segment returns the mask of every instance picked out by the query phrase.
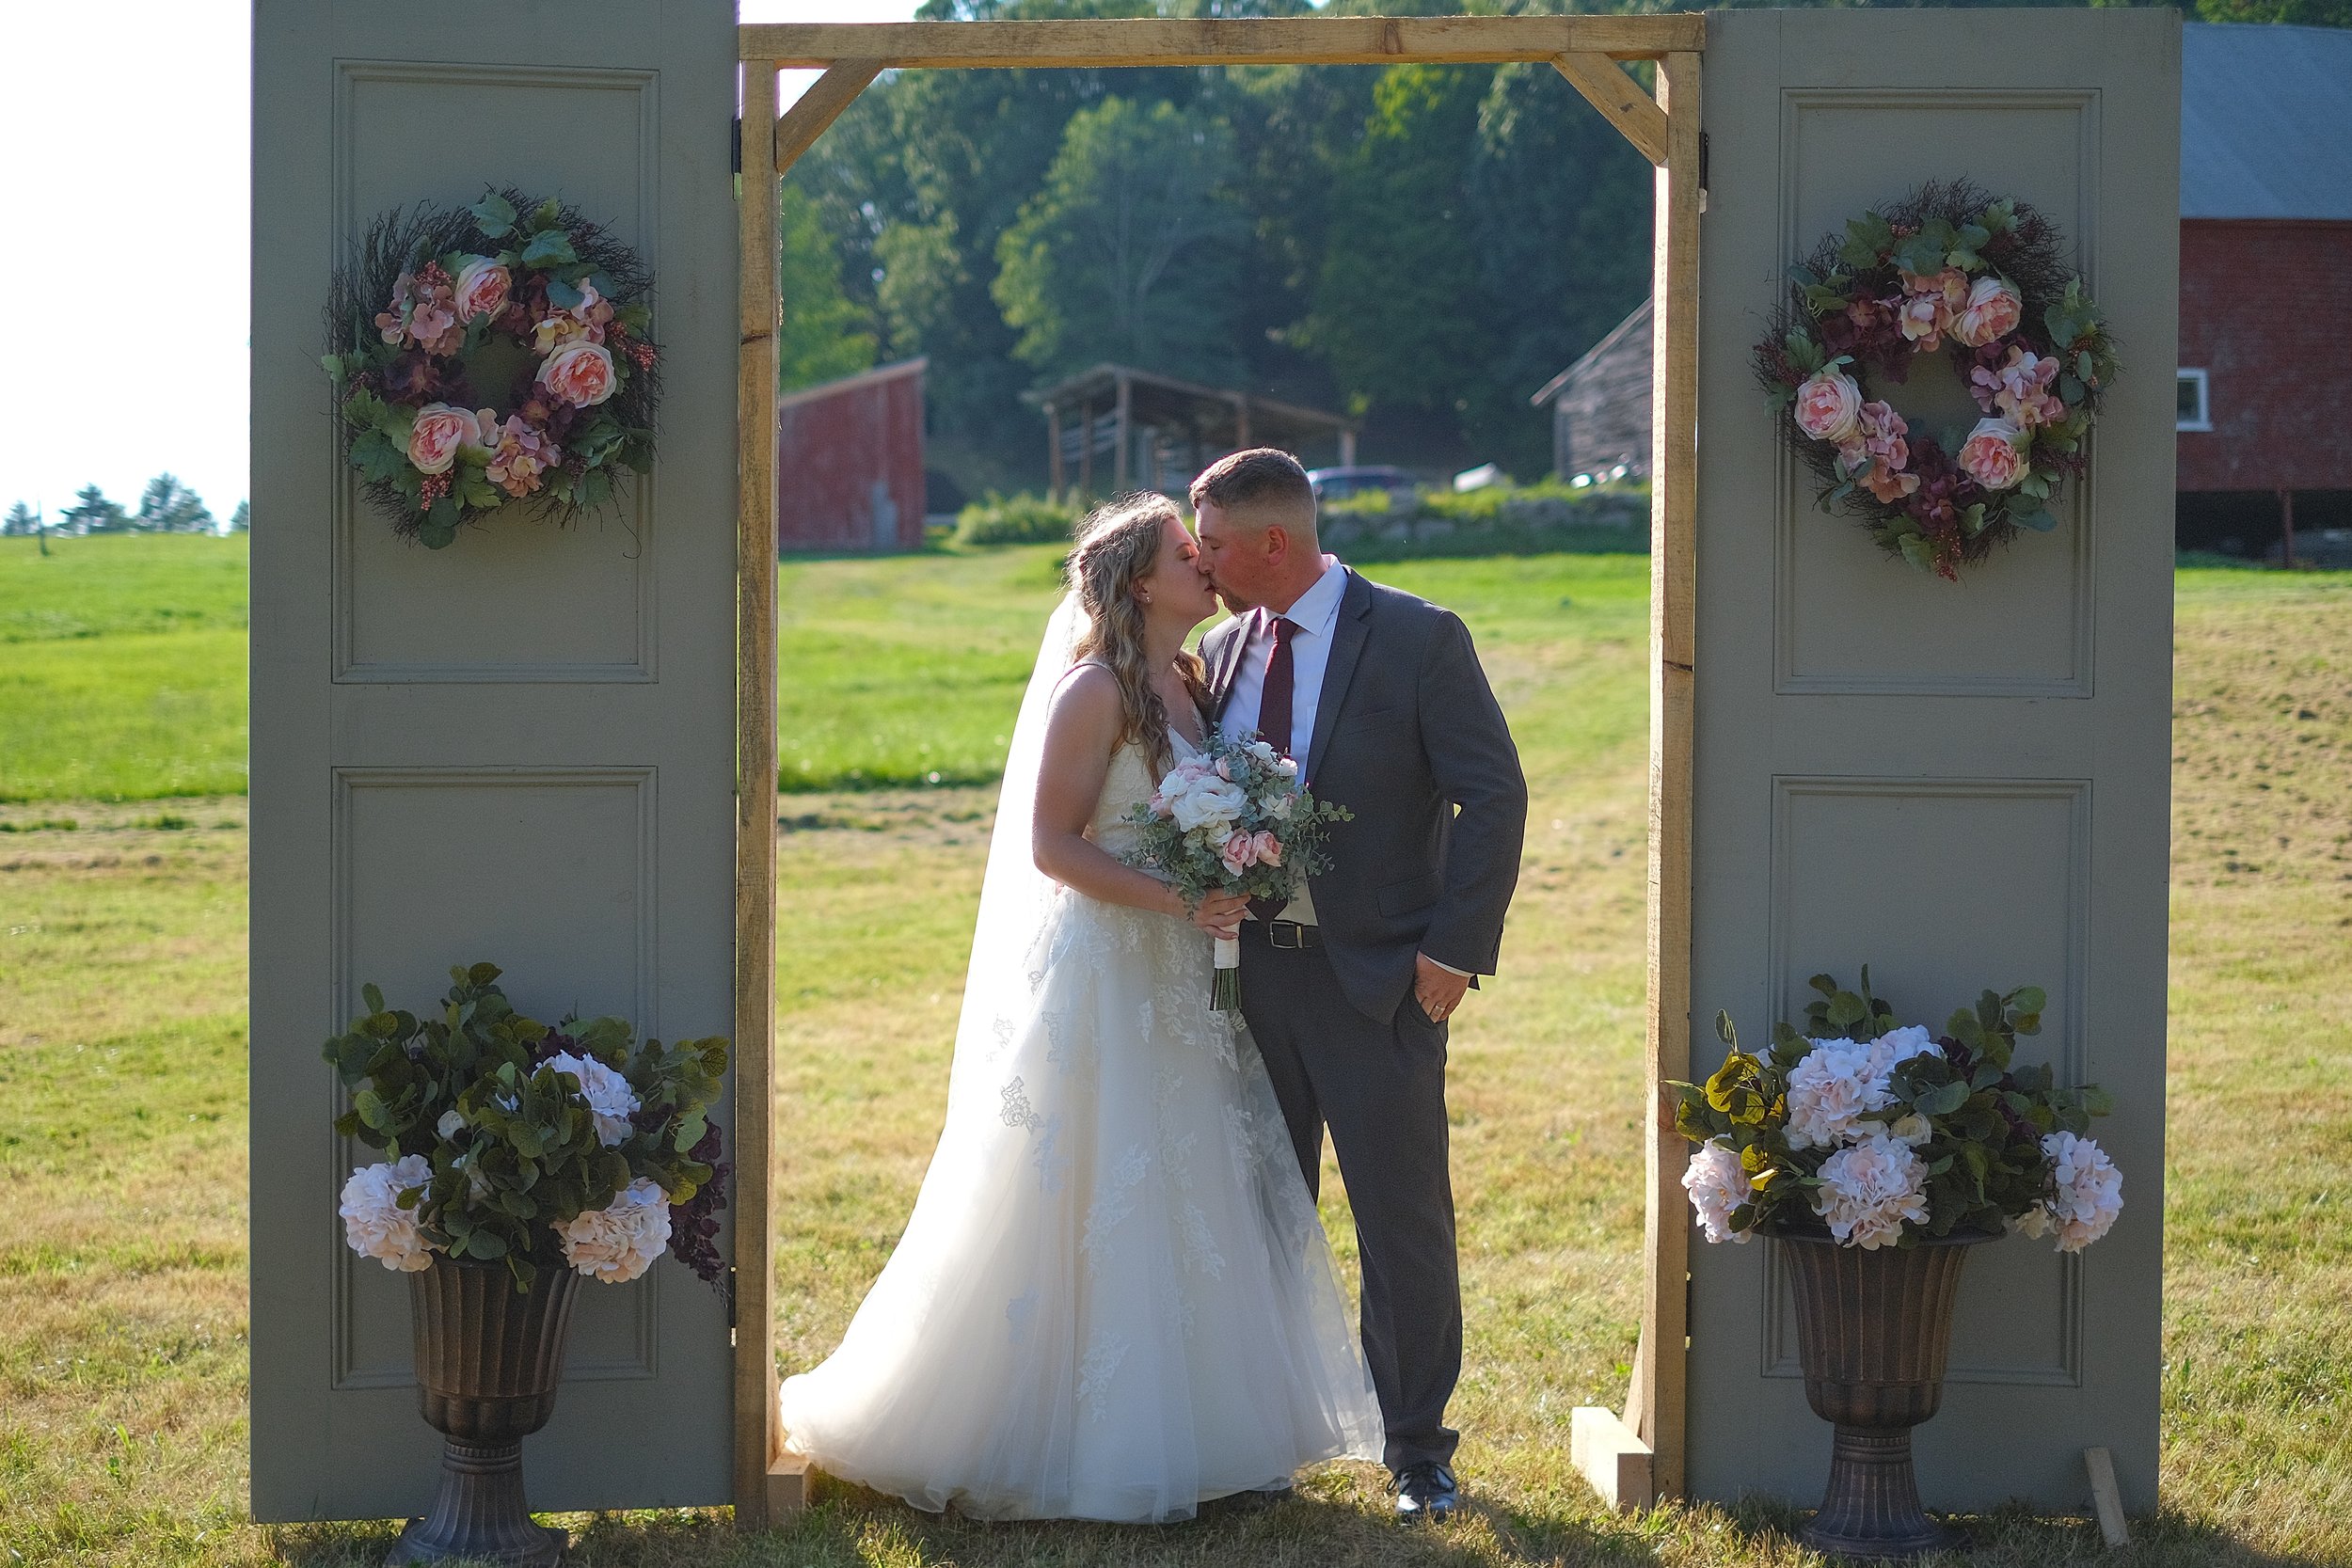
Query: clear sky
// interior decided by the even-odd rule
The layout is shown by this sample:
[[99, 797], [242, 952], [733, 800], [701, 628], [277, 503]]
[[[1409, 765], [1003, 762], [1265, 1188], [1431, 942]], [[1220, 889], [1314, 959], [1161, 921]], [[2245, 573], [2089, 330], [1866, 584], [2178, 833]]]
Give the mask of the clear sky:
[[[0, 376], [0, 511], [20, 499], [56, 515], [89, 482], [130, 507], [150, 477], [167, 469], [196, 490], [223, 523], [248, 487], [250, 0], [84, 0], [80, 5], [0, 0], [0, 299], [8, 301], [8, 373]], [[908, 18], [915, 0], [740, 0], [744, 21], [889, 21]], [[160, 398], [174, 404], [169, 417], [141, 417], [136, 404]], [[783, 85], [788, 102], [816, 73], [791, 72]]]

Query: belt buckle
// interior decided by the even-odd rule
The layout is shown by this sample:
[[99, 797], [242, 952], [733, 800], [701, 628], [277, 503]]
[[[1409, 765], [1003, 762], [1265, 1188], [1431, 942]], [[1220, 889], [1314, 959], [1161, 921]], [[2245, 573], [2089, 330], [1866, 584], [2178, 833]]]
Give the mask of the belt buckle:
[[1277, 920], [1269, 924], [1267, 935], [1271, 946], [1279, 949], [1304, 950], [1308, 944], [1304, 941], [1305, 927], [1302, 923], [1284, 920]]

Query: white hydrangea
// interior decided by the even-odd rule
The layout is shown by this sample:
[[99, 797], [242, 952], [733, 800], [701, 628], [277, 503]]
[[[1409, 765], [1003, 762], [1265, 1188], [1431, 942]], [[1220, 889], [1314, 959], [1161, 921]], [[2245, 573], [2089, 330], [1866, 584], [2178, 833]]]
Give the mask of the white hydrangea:
[[1887, 1090], [1891, 1101], [1891, 1088], [1888, 1082], [1895, 1065], [1920, 1055], [1943, 1056], [1943, 1050], [1927, 1029], [1917, 1025], [1907, 1025], [1890, 1031], [1870, 1042], [1870, 1060], [1872, 1075], [1883, 1090]]
[[2061, 1130], [2042, 1138], [2042, 1148], [2051, 1163], [2056, 1188], [2055, 1196], [2046, 1207], [2028, 1212], [2041, 1216], [2043, 1225], [2027, 1232], [2037, 1236], [2054, 1228], [2058, 1252], [2078, 1251], [2106, 1235], [2120, 1213], [2122, 1175], [2108, 1155], [2093, 1141]]
[[1873, 1132], [1829, 1157], [1818, 1172], [1822, 1184], [1814, 1191], [1813, 1205], [1838, 1242], [1870, 1249], [1897, 1243], [1904, 1222], [1923, 1223], [1928, 1212], [1924, 1190], [1925, 1168], [1910, 1146], [1881, 1132]]
[[342, 1190], [339, 1212], [345, 1225], [347, 1244], [359, 1256], [378, 1259], [389, 1271], [418, 1273], [430, 1266], [432, 1250], [418, 1231], [416, 1209], [401, 1210], [397, 1200], [403, 1192], [425, 1186], [431, 1179], [431, 1166], [422, 1155], [407, 1155], [393, 1163], [380, 1163], [356, 1168]]
[[552, 1054], [545, 1065], [576, 1075], [594, 1117], [595, 1127], [602, 1146], [617, 1146], [630, 1134], [630, 1117], [640, 1106], [639, 1099], [623, 1075], [598, 1060], [566, 1052]]
[[1813, 1049], [1790, 1069], [1787, 1082], [1788, 1115], [1786, 1132], [1791, 1148], [1832, 1148], [1862, 1133], [1864, 1115], [1887, 1104], [1883, 1079], [1873, 1071], [1873, 1047], [1847, 1040], [1810, 1040]]
[[1696, 1147], [1681, 1180], [1709, 1243], [1747, 1243], [1751, 1233], [1732, 1230], [1730, 1220], [1733, 1211], [1751, 1200], [1754, 1190], [1736, 1152], [1712, 1142]]
[[632, 1181], [607, 1209], [583, 1212], [568, 1224], [556, 1226], [566, 1259], [578, 1273], [610, 1283], [628, 1282], [644, 1275], [666, 1249], [671, 1234], [670, 1204], [662, 1189], [651, 1180], [641, 1178]]

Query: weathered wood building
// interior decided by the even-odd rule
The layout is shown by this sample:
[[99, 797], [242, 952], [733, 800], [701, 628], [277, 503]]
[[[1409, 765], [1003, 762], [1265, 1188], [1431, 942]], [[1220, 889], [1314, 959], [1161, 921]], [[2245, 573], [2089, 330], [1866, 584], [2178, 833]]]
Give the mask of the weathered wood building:
[[1227, 452], [1256, 445], [1276, 445], [1308, 459], [1335, 451], [1339, 466], [1353, 465], [1359, 423], [1342, 415], [1271, 399], [1243, 389], [1216, 388], [1106, 361], [1040, 391], [1025, 393], [1023, 399], [1041, 407], [1047, 421], [1050, 492], [1057, 497], [1115, 493], [1132, 488], [1182, 489], [1198, 471]]
[[1607, 474], [1621, 463], [1629, 476], [1645, 476], [1649, 468], [1654, 334], [1652, 303], [1646, 298], [1595, 346], [1530, 397], [1534, 407], [1549, 403], [1553, 410], [1553, 471], [1564, 480], [1580, 473]]

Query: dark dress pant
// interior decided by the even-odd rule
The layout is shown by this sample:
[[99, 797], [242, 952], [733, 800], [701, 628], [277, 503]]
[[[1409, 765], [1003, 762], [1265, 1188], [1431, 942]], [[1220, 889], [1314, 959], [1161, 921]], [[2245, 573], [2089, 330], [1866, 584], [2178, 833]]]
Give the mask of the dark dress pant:
[[1385, 1461], [1393, 1472], [1428, 1459], [1450, 1465], [1459, 1434], [1443, 1424], [1444, 1409], [1459, 1377], [1462, 1323], [1444, 1092], [1447, 1028], [1428, 1020], [1410, 991], [1388, 1023], [1374, 1022], [1348, 1003], [1321, 948], [1277, 949], [1256, 921], [1243, 923], [1242, 1010], [1266, 1065], [1309, 1190], [1318, 1192], [1323, 1132], [1328, 1127], [1355, 1219], [1361, 1273], [1360, 1336], [1385, 1421]]

